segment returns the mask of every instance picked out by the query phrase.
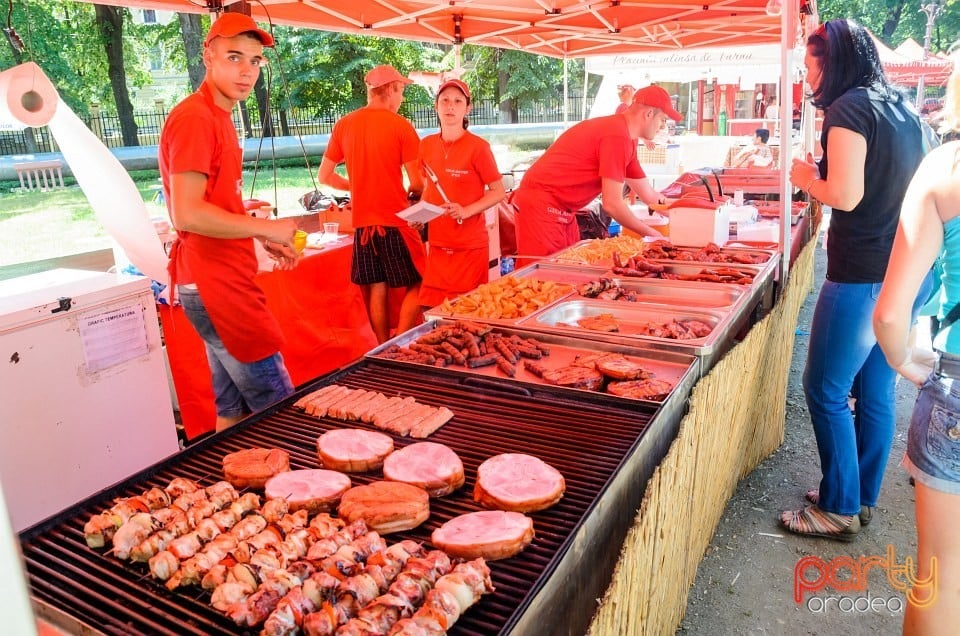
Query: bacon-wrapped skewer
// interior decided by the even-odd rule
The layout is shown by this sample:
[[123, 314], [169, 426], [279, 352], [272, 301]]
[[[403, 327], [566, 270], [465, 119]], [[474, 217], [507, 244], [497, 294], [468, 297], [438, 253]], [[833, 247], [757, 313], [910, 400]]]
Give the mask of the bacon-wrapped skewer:
[[[344, 530], [344, 522], [324, 513], [314, 517], [307, 528], [295, 528], [280, 544], [272, 545], [261, 543], [265, 547], [251, 553], [252, 546], [246, 541], [232, 553], [237, 563], [228, 568], [215, 565], [201, 583], [205, 589], [213, 589], [211, 604], [220, 611], [226, 612], [231, 606], [241, 603], [257, 590], [263, 578], [279, 568], [286, 562], [288, 568], [294, 567], [288, 563], [293, 559], [304, 557], [316, 542], [333, 542], [335, 547], [350, 542], [367, 531], [366, 525], [361, 520]], [[280, 524], [287, 518], [300, 519], [300, 516], [285, 515]]]
[[[387, 631], [369, 631], [364, 634], [389, 634], [389, 636], [429, 636], [446, 633], [466, 610], [477, 602], [483, 594], [495, 591], [490, 576], [490, 571], [482, 557], [474, 560], [458, 564], [452, 572], [441, 577], [436, 583], [435, 587], [427, 593], [424, 605], [410, 617], [399, 620]], [[350, 631], [343, 633], [347, 636], [362, 632]]]
[[[326, 572], [321, 571], [309, 576], [300, 588], [295, 588], [279, 601], [277, 607], [265, 621], [261, 636], [284, 636], [299, 633], [304, 617], [319, 608], [324, 602], [333, 603], [336, 598], [336, 594], [340, 580]], [[423, 554], [423, 547], [417, 542], [406, 540], [389, 546], [384, 550], [369, 556], [364, 572], [376, 580], [380, 591], [384, 591], [395, 578], [409, 559]]]
[[[394, 608], [398, 605], [408, 607], [406, 614], [411, 614], [416, 603], [413, 598], [421, 600], [439, 577], [451, 570], [452, 566], [449, 556], [441, 551], [432, 551], [421, 557], [412, 557], [407, 559], [402, 569], [387, 589], [387, 595], [376, 596], [383, 590], [371, 584], [367, 574], [349, 578], [338, 586], [336, 601], [323, 603], [319, 610], [308, 615], [303, 620], [303, 630], [309, 636], [329, 636], [336, 633], [338, 629], [360, 613], [362, 609], [384, 596], [389, 596], [376, 611], [384, 614], [388, 608]], [[389, 621], [396, 621], [401, 614], [398, 608], [395, 613], [390, 613]], [[398, 603], [391, 603], [393, 597], [397, 597]]]
[[150, 512], [163, 507], [169, 503], [169, 498], [163, 490], [154, 488], [141, 495], [133, 496], [119, 500], [109, 509], [90, 518], [84, 526], [85, 541], [90, 548], [101, 548], [112, 542], [114, 536], [125, 523], [137, 514]]
[[[235, 604], [226, 610], [226, 614], [239, 625], [251, 626], [263, 623], [276, 608], [281, 600], [292, 587], [285, 589], [276, 583], [277, 577], [284, 582], [296, 577], [291, 574], [289, 579], [279, 575], [284, 571], [290, 573], [289, 568], [284, 568], [282, 563], [281, 568], [268, 574], [255, 592], [243, 601]], [[376, 532], [368, 532], [338, 549], [336, 553], [320, 561], [318, 569], [327, 572], [337, 578], [343, 577], [345, 572], [358, 572], [369, 556], [387, 547], [385, 542]], [[318, 539], [316, 528], [311, 528], [299, 540], [291, 538], [288, 548], [292, 550], [307, 548], [306, 537], [310, 537], [314, 540]], [[353, 583], [358, 586], [362, 583], [358, 580]], [[374, 595], [376, 595], [376, 585], [374, 581]]]

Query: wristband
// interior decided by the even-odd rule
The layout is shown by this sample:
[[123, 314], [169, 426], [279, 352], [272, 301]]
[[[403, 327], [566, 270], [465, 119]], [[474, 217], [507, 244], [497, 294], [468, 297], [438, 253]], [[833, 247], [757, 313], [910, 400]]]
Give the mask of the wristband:
[[813, 183], [822, 179], [818, 176], [814, 176], [808, 181], [807, 185], [802, 189], [808, 194], [810, 194], [810, 187], [811, 189]]

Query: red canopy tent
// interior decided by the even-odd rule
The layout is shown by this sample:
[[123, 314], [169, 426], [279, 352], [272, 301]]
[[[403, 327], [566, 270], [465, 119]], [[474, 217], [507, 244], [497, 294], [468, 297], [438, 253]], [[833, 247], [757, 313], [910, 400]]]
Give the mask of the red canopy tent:
[[907, 86], [915, 86], [922, 85], [933, 86], [945, 84], [952, 70], [952, 61], [948, 58], [937, 55], [925, 55], [922, 47], [910, 38], [894, 50], [889, 48], [875, 36], [872, 36], [878, 51], [887, 78], [894, 83]]
[[[600, 3], [577, 0], [394, 0], [390, 2], [353, 0], [267, 0], [246, 5], [255, 19], [280, 24], [454, 45], [465, 43], [520, 50], [558, 58], [726, 45], [781, 43], [781, 17], [766, 14], [767, 0], [608, 0]], [[200, 13], [236, 8], [243, 0], [101, 0], [100, 4]]]

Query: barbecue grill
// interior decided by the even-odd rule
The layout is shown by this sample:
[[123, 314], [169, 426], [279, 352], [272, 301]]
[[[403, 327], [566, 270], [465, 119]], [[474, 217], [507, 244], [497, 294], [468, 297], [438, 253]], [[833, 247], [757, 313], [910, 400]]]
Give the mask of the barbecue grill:
[[[452, 627], [450, 634], [583, 634], [612, 573], [622, 541], [638, 509], [646, 482], [675, 436], [689, 392], [698, 374], [696, 357], [675, 355], [688, 363], [688, 371], [661, 405], [597, 395], [513, 384], [509, 380], [468, 378], [420, 368], [404, 369], [369, 358], [301, 387], [297, 394], [225, 432], [210, 437], [19, 534], [27, 576], [37, 613], [76, 632], [91, 628], [107, 634], [233, 634], [244, 632], [208, 604], [210, 595], [195, 587], [171, 593], [151, 578], [146, 565], [123, 562], [85, 545], [82, 526], [91, 516], [109, 507], [114, 498], [138, 494], [153, 486], [164, 487], [173, 477], [185, 477], [208, 485], [222, 478], [221, 459], [228, 453], [251, 447], [275, 447], [289, 451], [293, 469], [317, 467], [316, 438], [327, 430], [344, 427], [373, 428], [367, 424], [315, 418], [292, 408], [298, 397], [331, 383], [414, 397], [422, 403], [451, 408], [456, 417], [429, 439], [452, 447], [464, 462], [467, 479], [463, 488], [448, 497], [431, 500], [431, 518], [414, 531], [389, 535], [390, 542], [408, 539], [427, 541], [433, 529], [455, 516], [481, 509], [471, 498], [478, 464], [492, 455], [510, 451], [534, 454], [558, 469], [566, 478], [567, 490], [562, 500], [550, 509], [533, 514], [536, 536], [532, 544], [516, 557], [489, 563], [496, 592], [485, 596]], [[350, 475], [355, 484], [370, 483], [380, 475]], [[398, 447], [415, 441], [397, 437]]]

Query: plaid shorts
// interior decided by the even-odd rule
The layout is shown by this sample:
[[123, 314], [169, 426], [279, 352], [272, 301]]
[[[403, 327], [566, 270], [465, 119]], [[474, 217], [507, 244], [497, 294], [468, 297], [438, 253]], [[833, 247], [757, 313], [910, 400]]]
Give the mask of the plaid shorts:
[[351, 281], [356, 284], [363, 285], [386, 282], [388, 286], [394, 288], [411, 286], [421, 282], [421, 277], [414, 265], [409, 251], [398, 229], [394, 227], [373, 226], [355, 229], [353, 256], [351, 274]]

